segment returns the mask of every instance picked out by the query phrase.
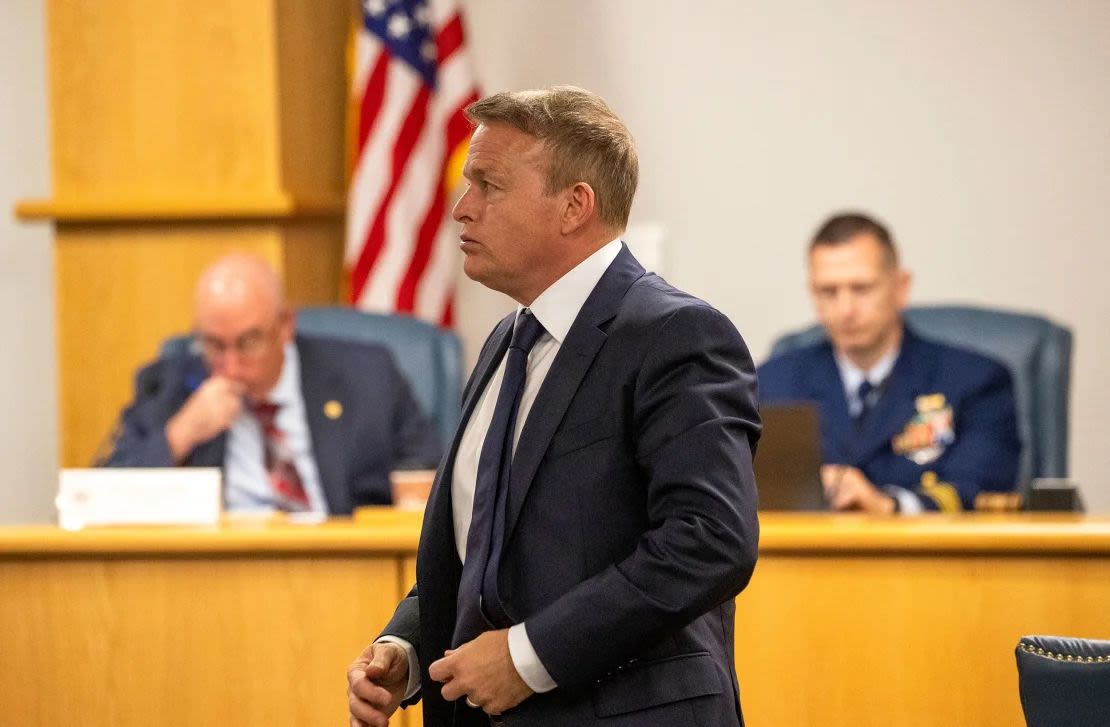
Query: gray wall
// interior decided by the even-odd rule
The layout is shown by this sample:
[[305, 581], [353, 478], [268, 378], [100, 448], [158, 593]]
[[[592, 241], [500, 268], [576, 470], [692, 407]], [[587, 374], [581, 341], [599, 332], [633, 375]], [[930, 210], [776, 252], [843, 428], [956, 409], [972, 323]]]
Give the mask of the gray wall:
[[52, 520], [53, 516], [52, 498], [56, 483], [57, 453], [57, 405], [50, 231], [48, 225], [26, 225], [15, 222], [10, 212], [16, 200], [31, 197], [44, 198], [49, 194], [47, 101], [43, 7], [37, 0], [7, 0], [0, 9], [0, 89], [4, 89], [0, 110], [0, 348], [0, 472], [0, 523]]
[[[641, 146], [642, 180], [632, 220], [666, 227], [665, 273], [673, 282], [709, 300], [731, 316], [761, 360], [775, 335], [812, 319], [805, 292], [802, 248], [817, 223], [831, 211], [850, 206], [872, 210], [891, 225], [915, 276], [914, 302], [967, 301], [1039, 311], [1073, 327], [1076, 334], [1072, 429], [1072, 471], [1095, 509], [1110, 510], [1110, 451], [1109, 394], [1099, 363], [1110, 355], [1110, 296], [1103, 282], [1110, 259], [1110, 4], [1103, 0], [935, 2], [772, 0], [739, 3], [726, 0], [466, 0], [469, 46], [485, 91], [572, 82], [601, 92], [628, 121]], [[5, 224], [1, 241], [5, 302], [0, 333], [10, 352], [0, 364], [6, 404], [0, 412], [0, 440], [7, 478], [0, 486], [0, 520], [43, 516], [53, 486], [55, 406], [49, 259], [44, 229]], [[41, 10], [32, 0], [16, 0], [0, 8], [5, 37], [3, 79], [13, 93], [0, 118], [2, 201], [45, 194], [46, 136]], [[471, 362], [491, 323], [511, 307], [503, 299], [463, 280], [458, 315]]]
[[[913, 302], [966, 301], [1042, 312], [1073, 327], [1077, 342], [1073, 381], [1071, 469], [1094, 509], [1110, 510], [1109, 389], [1100, 368], [1110, 354], [1110, 294], [1104, 281], [1110, 265], [1110, 1], [995, 0], [918, 2], [879, 0], [760, 0], [756, 2], [641, 0], [572, 1], [472, 0], [466, 3], [475, 61], [486, 91], [572, 82], [602, 93], [630, 125], [641, 151], [641, 182], [632, 222], [661, 222], [667, 229], [665, 277], [710, 301], [731, 316], [761, 361], [776, 334], [813, 320], [805, 286], [802, 250], [822, 217], [845, 206], [869, 209], [889, 222], [915, 276]], [[464, 286], [461, 322], [470, 352], [478, 346], [503, 304]]]

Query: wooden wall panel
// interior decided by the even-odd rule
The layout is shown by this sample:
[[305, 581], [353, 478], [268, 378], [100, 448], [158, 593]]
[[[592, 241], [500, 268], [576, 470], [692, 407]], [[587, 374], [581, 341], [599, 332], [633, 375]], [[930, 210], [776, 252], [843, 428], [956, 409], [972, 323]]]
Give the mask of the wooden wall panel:
[[285, 222], [280, 229], [282, 259], [279, 266], [289, 300], [297, 305], [327, 305], [340, 301], [339, 287], [343, 272], [343, 222], [337, 219], [318, 218]]
[[[346, 725], [345, 666], [364, 646], [377, 624], [385, 623], [396, 603], [397, 561], [389, 557], [371, 558], [348, 555], [305, 557], [236, 557], [80, 559], [0, 561], [0, 664], [5, 675], [0, 681], [0, 727], [76, 724], [92, 727], [234, 725], [241, 727]], [[31, 665], [10, 661], [18, 655], [51, 654]]]
[[346, 121], [348, 90], [346, 63], [348, 35], [358, 12], [358, 3], [311, 0], [278, 0], [278, 94], [275, 106], [278, 113], [282, 189], [298, 198], [327, 199], [344, 196], [346, 189]]
[[50, 0], [47, 15], [55, 197], [212, 197], [231, 190], [261, 192], [279, 190], [280, 152], [277, 106], [276, 8], [273, 3], [254, 0], [244, 2], [159, 0], [115, 0], [109, 3]]
[[1110, 559], [1075, 557], [941, 555], [913, 556], [892, 554], [863, 556], [810, 554], [761, 556], [752, 584], [737, 600], [736, 661], [745, 714], [751, 725], [808, 725], [868, 727], [907, 727], [953, 725], [1004, 727], [1023, 724], [1018, 693], [1014, 649], [1022, 634], [1057, 634], [1105, 638], [1110, 636], [1104, 609], [1110, 602]]

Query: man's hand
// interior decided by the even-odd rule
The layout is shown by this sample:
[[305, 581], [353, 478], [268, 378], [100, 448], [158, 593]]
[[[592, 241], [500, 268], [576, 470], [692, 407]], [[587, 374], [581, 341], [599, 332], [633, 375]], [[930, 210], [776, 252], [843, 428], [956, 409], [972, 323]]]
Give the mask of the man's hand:
[[196, 446], [227, 430], [242, 410], [245, 389], [242, 383], [220, 376], [211, 376], [188, 398], [184, 405], [166, 424], [165, 431], [171, 454], [176, 462], [183, 461]]
[[876, 488], [860, 470], [854, 467], [833, 464], [821, 466], [821, 477], [826, 497], [834, 510], [860, 510], [874, 514], [893, 514], [895, 507], [895, 503], [893, 498]]
[[430, 665], [429, 673], [432, 679], [444, 683], [441, 693], [444, 698], [450, 701], [466, 698], [471, 706], [476, 706], [491, 715], [497, 715], [516, 706], [533, 693], [518, 673], [512, 661], [508, 645], [508, 630], [498, 630], [483, 633], [473, 640], [462, 645], [457, 649], [447, 651], [445, 656]]
[[387, 727], [389, 718], [398, 707], [404, 696], [408, 682], [408, 659], [404, 649], [395, 643], [382, 642], [369, 645], [348, 668], [348, 697], [351, 727]]

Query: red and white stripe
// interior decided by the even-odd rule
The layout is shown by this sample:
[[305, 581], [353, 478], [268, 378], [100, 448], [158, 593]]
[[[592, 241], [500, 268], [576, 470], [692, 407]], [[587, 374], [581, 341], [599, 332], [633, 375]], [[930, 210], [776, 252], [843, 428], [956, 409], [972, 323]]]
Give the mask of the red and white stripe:
[[462, 110], [478, 97], [464, 46], [462, 22], [453, 0], [440, 0], [430, 4], [438, 58], [438, 78], [434, 92], [409, 65], [392, 59], [388, 50], [371, 34], [361, 28], [356, 41], [352, 91], [360, 102], [356, 160], [349, 187], [345, 261], [350, 275], [350, 302], [365, 311], [409, 313], [440, 324], [449, 325], [458, 262], [457, 227], [449, 215], [457, 179], [448, 179], [448, 162], [453, 152], [468, 140], [471, 129]]

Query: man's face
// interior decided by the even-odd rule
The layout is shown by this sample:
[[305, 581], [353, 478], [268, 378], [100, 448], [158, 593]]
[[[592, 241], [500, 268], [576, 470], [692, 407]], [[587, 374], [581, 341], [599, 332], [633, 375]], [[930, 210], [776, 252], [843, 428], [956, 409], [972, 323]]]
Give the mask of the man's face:
[[548, 153], [540, 141], [509, 125], [479, 125], [473, 134], [463, 174], [470, 185], [453, 209], [453, 218], [461, 224], [461, 250], [465, 255], [464, 270], [468, 277], [527, 305], [552, 282], [551, 273], [558, 267], [561, 197], [544, 193], [544, 182]]
[[253, 400], [263, 400], [278, 382], [284, 361], [284, 345], [292, 340], [294, 329], [294, 316], [288, 308], [278, 308], [248, 291], [242, 295], [211, 296], [198, 302], [195, 323], [195, 334], [206, 362], [213, 375], [221, 376], [240, 382], [246, 388], [247, 396]]
[[896, 340], [901, 325], [900, 314], [908, 299], [909, 275], [896, 267], [876, 238], [868, 232], [856, 236], [841, 244], [816, 246], [810, 254], [810, 287], [818, 318], [824, 326], [834, 346], [854, 361], [869, 366], [879, 359]]

